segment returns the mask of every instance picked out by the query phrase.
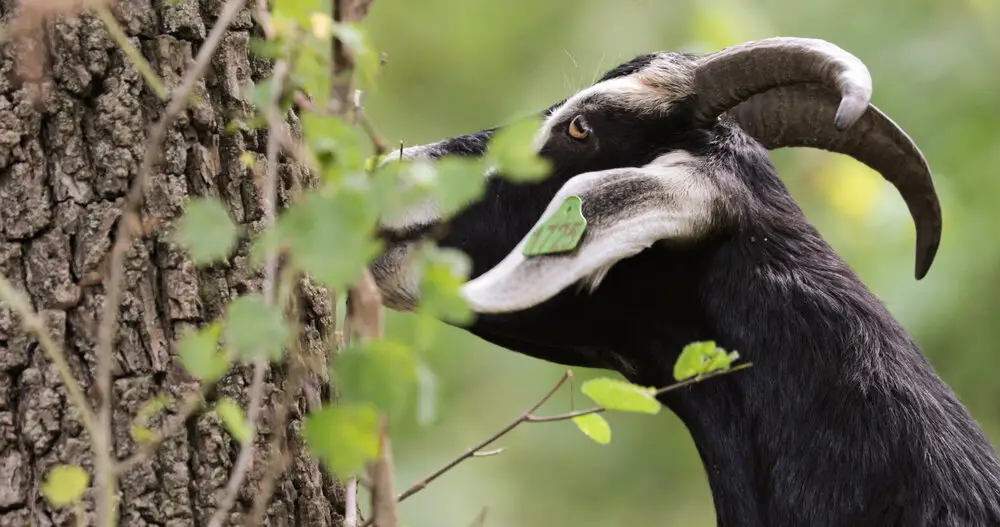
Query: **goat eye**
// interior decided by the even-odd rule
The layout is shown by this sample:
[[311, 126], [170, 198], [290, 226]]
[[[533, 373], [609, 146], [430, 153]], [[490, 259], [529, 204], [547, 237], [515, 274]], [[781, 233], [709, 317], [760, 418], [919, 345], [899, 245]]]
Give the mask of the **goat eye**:
[[568, 132], [571, 137], [581, 140], [587, 138], [590, 134], [591, 130], [583, 115], [578, 115], [572, 119], [568, 126]]

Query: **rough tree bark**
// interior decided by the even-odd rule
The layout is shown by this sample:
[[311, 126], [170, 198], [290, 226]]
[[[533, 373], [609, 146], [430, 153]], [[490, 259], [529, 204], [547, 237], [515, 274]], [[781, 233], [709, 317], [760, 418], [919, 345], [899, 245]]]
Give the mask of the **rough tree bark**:
[[[92, 405], [99, 401], [93, 382], [98, 321], [105, 296], [101, 279], [126, 190], [142, 162], [146, 132], [164, 108], [95, 16], [48, 20], [39, 39], [47, 47], [41, 85], [22, 84], [14, 70], [20, 47], [3, 43], [0, 56], [0, 271], [27, 293], [64, 350]], [[234, 220], [253, 233], [262, 221], [260, 170], [245, 168], [239, 157], [249, 151], [263, 160], [266, 132], [226, 133], [228, 120], [249, 113], [239, 93], [242, 86], [265, 75], [270, 66], [250, 53], [248, 43], [254, 25], [247, 8], [227, 34], [208, 73], [195, 92], [203, 99], [174, 122], [164, 148], [163, 159], [149, 184], [141, 210], [144, 230], [128, 253], [116, 346], [113, 387], [115, 456], [124, 458], [136, 448], [129, 429], [139, 408], [160, 392], [179, 398], [198, 388], [176, 359], [176, 345], [183, 332], [218, 317], [229, 300], [242, 293], [260, 290], [260, 274], [249, 266], [249, 244], [244, 239], [228, 263], [198, 270], [169, 239], [168, 231], [189, 195], [217, 195], [227, 204]], [[73, 525], [72, 511], [50, 509], [38, 490], [49, 469], [57, 463], [76, 463], [93, 470], [88, 441], [55, 370], [9, 310], [0, 310], [0, 525]], [[213, 512], [219, 490], [224, 487], [238, 449], [212, 414], [192, 418], [180, 435], [164, 443], [153, 460], [121, 476], [120, 525], [202, 525]], [[131, 39], [170, 87], [176, 84], [219, 13], [224, 0], [122, 0], [114, 11]], [[296, 395], [287, 427], [290, 457], [285, 474], [278, 481], [265, 525], [340, 526], [343, 510], [343, 491], [306, 454], [299, 432], [308, 401]], [[325, 362], [334, 314], [328, 293], [303, 281], [300, 288], [301, 354]], [[272, 409], [288, 388], [287, 368], [274, 368], [269, 377], [259, 443], [262, 451], [275, 431]], [[231, 517], [231, 524], [242, 526], [257, 497], [261, 476], [271, 461], [259, 453]], [[217, 392], [245, 404], [250, 375], [249, 367], [220, 381]], [[280, 201], [310, 182], [308, 173], [287, 162], [281, 166]], [[0, 0], [0, 18], [10, 20], [18, 0]], [[311, 403], [326, 392], [316, 387]]]

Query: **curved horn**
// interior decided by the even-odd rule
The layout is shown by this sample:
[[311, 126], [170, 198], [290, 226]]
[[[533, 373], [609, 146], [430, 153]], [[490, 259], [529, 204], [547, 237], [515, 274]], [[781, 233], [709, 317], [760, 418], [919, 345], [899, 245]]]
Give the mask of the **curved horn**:
[[939, 246], [942, 224], [940, 207], [927, 162], [916, 145], [901, 128], [875, 106], [870, 105], [847, 133], [836, 131], [833, 123], [836, 110], [841, 103], [836, 93], [818, 84], [803, 84], [778, 88], [756, 95], [728, 112], [744, 130], [769, 149], [785, 147], [812, 147], [848, 155], [877, 171], [897, 188], [907, 205], [916, 226], [916, 260], [915, 275], [917, 279], [923, 278], [931, 266]]
[[723, 113], [754, 95], [779, 86], [808, 82], [818, 82], [836, 89], [841, 95], [841, 102], [835, 117], [835, 124], [838, 130], [845, 130], [865, 112], [871, 97], [872, 83], [868, 69], [859, 59], [834, 44], [822, 40], [788, 37], [775, 37], [736, 45], [706, 56], [697, 62], [694, 78], [694, 91], [697, 97], [695, 117], [699, 124], [711, 124]]
[[769, 149], [804, 146], [818, 148], [848, 155], [874, 169], [895, 186], [907, 204], [916, 226], [917, 238], [915, 273], [917, 279], [923, 278], [934, 260], [940, 241], [942, 224], [940, 207], [927, 162], [917, 146], [889, 117], [870, 104], [871, 80], [867, 69], [860, 60], [833, 44], [815, 39], [773, 38], [735, 46], [705, 57], [699, 63], [695, 73], [696, 117], [701, 124], [712, 124], [724, 111], [733, 117], [744, 130]]

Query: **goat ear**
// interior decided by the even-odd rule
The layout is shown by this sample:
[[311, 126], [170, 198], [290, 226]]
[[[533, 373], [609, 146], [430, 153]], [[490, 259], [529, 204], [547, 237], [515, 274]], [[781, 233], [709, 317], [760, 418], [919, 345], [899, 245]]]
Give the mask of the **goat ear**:
[[[700, 169], [699, 161], [685, 152], [673, 152], [661, 156], [647, 166], [606, 170], [581, 174], [569, 180], [558, 192], [527, 236], [495, 267], [464, 285], [462, 293], [474, 310], [480, 313], [499, 313], [523, 310], [544, 302], [575, 283], [590, 280], [592, 289], [611, 266], [642, 251], [659, 241], [685, 242], [701, 238], [711, 227], [717, 191], [710, 177]], [[576, 204], [587, 224], [577, 244], [572, 221], [563, 230], [562, 247], [540, 241], [534, 235], [544, 236], [554, 223], [560, 223], [564, 214], [577, 215]], [[538, 251], [544, 245], [559, 252]]]

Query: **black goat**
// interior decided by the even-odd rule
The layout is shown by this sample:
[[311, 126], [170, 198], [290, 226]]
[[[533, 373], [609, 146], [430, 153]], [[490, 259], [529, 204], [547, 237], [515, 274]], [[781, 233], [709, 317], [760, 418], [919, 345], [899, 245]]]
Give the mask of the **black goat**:
[[[371, 268], [390, 307], [410, 310], [419, 296], [406, 257], [430, 226], [448, 223], [441, 245], [463, 249], [473, 260], [472, 278], [463, 291], [479, 315], [468, 330], [484, 339], [523, 354], [560, 364], [614, 369], [641, 385], [666, 386], [681, 348], [691, 341], [713, 340], [726, 349], [735, 349], [756, 367], [664, 395], [661, 400], [688, 425], [707, 470], [720, 526], [906, 526], [1000, 526], [1000, 465], [987, 438], [900, 325], [805, 218], [779, 178], [766, 149], [808, 145], [847, 154], [877, 170], [898, 188], [917, 224], [917, 279], [928, 271], [940, 238], [940, 210], [926, 162], [905, 133], [870, 103], [871, 79], [861, 61], [830, 43], [810, 39], [776, 38], [744, 44], [702, 57], [667, 52], [641, 56], [608, 72], [598, 83], [547, 110], [537, 146], [554, 168], [550, 178], [535, 184], [516, 184], [491, 176], [486, 197], [446, 220], [428, 205], [382, 227], [395, 241]], [[568, 196], [580, 196], [588, 227], [575, 250], [538, 256], [523, 255], [529, 233], [557, 210]], [[483, 155], [490, 130], [404, 150], [402, 158], [436, 157], [448, 154]]]

